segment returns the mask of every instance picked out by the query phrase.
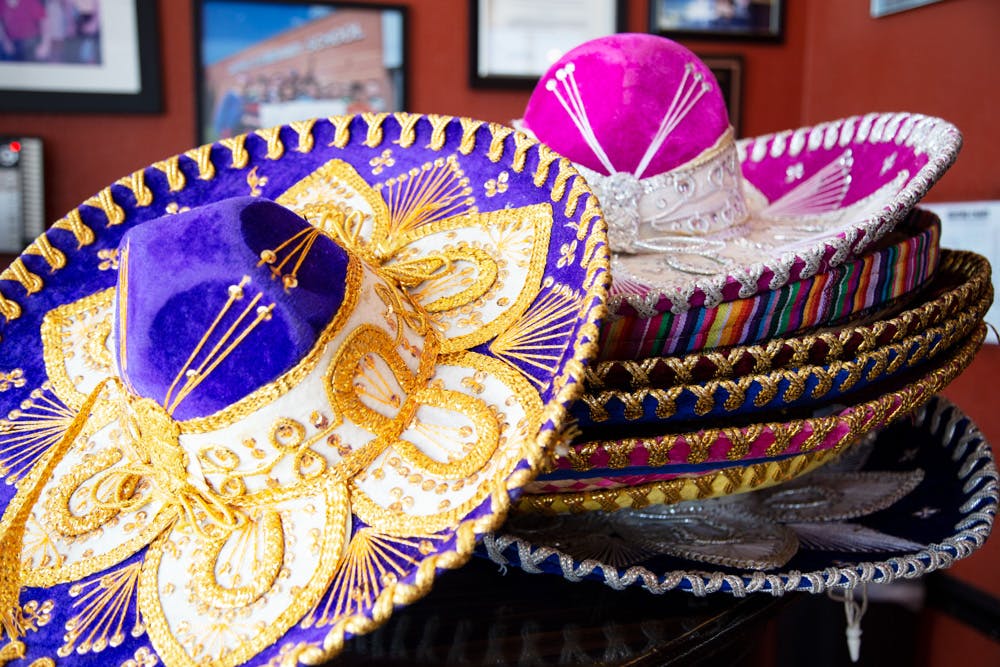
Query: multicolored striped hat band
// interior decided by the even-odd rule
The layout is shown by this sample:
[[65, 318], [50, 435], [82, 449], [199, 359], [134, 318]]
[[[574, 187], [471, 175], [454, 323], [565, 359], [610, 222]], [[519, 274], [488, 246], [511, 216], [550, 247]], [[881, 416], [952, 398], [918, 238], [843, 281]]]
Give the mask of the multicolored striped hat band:
[[562, 441], [570, 403], [582, 393], [584, 366], [594, 354], [610, 276], [604, 223], [595, 199], [566, 160], [511, 129], [466, 119], [399, 114], [338, 117], [257, 131], [164, 160], [112, 184], [58, 221], [0, 276], [0, 379], [0, 509], [0, 626], [8, 639], [3, 655], [31, 664], [314, 665], [336, 654], [348, 638], [379, 626], [395, 609], [426, 594], [439, 571], [464, 564], [481, 535], [499, 526], [512, 502]]
[[612, 312], [624, 315], [681, 312], [749, 297], [815, 276], [865, 252], [899, 222], [953, 162], [962, 143], [958, 129], [943, 120], [911, 113], [875, 113], [748, 139], [735, 138], [719, 87], [709, 69], [689, 50], [665, 38], [647, 34], [618, 34], [590, 41], [568, 52], [544, 75], [531, 96], [521, 122], [525, 129], [573, 162], [592, 186], [607, 216], [613, 259]]

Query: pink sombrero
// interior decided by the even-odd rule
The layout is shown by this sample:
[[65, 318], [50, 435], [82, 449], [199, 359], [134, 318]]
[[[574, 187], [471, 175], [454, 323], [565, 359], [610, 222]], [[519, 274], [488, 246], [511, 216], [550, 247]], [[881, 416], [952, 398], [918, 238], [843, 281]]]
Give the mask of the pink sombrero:
[[953, 162], [962, 142], [956, 127], [937, 118], [908, 113], [877, 113], [736, 141], [721, 94], [709, 69], [690, 51], [667, 39], [646, 34], [618, 34], [585, 43], [564, 55], [542, 78], [526, 106], [522, 127], [575, 163], [597, 195], [608, 221], [613, 260], [612, 311], [623, 315], [685, 312], [759, 294], [814, 275], [860, 254], [894, 227]]

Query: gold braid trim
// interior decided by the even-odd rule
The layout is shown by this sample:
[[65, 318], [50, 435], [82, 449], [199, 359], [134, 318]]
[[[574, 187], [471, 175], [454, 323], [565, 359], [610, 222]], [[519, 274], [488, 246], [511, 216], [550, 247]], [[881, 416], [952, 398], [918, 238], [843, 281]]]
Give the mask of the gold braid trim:
[[593, 196], [585, 180], [577, 174], [577, 178], [573, 182], [566, 202], [565, 213], [566, 217], [574, 217], [581, 197], [585, 197], [585, 201]]
[[222, 139], [218, 143], [231, 152], [231, 161], [230, 166], [235, 169], [243, 169], [249, 163], [249, 154], [245, 146], [246, 134], [236, 136]]
[[361, 113], [361, 117], [368, 127], [366, 137], [362, 143], [366, 146], [373, 148], [380, 146], [383, 140], [383, 132], [382, 125], [389, 114], [385, 113], [369, 113]]
[[403, 112], [397, 112], [392, 115], [399, 125], [399, 138], [394, 142], [403, 148], [409, 148], [416, 142], [416, 126], [421, 117], [419, 114], [411, 114]]
[[[216, 172], [215, 167], [210, 158], [212, 145], [208, 144], [186, 151], [184, 155], [194, 161], [197, 165], [199, 174], [198, 178], [201, 180], [210, 180], [214, 178]], [[152, 197], [150, 192], [150, 202]]]
[[150, 205], [154, 199], [151, 190], [145, 185], [145, 174], [143, 170], [137, 170], [131, 174], [116, 181], [116, 184], [129, 189], [132, 193], [136, 200], [136, 207], [144, 207]]
[[338, 148], [343, 148], [350, 142], [350, 131], [349, 126], [354, 117], [352, 116], [336, 116], [329, 119], [334, 128], [334, 138], [329, 145]]
[[183, 173], [180, 169], [179, 156], [172, 157], [152, 164], [151, 167], [162, 172], [166, 175], [170, 192], [177, 192], [186, 188], [186, 179]]
[[580, 178], [578, 172], [574, 169], [569, 161], [564, 158], [559, 158], [558, 163], [558, 170], [556, 178], [553, 184], [551, 198], [553, 202], [560, 202], [564, 197], [567, 183], [572, 177]]
[[3, 315], [6, 321], [9, 322], [20, 317], [22, 310], [19, 304], [16, 302], [7, 298], [0, 291], [0, 315]]
[[430, 114], [425, 117], [431, 125], [432, 131], [431, 137], [427, 147], [434, 151], [438, 151], [442, 150], [446, 142], [446, 136], [447, 128], [453, 119], [449, 116], [443, 116], [434, 114]]
[[95, 237], [93, 231], [83, 223], [79, 209], [73, 209], [63, 218], [56, 222], [51, 226], [55, 229], [59, 229], [71, 232], [77, 240], [77, 245], [78, 249], [94, 243]]
[[281, 125], [277, 127], [258, 129], [253, 133], [264, 139], [267, 145], [267, 150], [265, 158], [271, 160], [278, 160], [284, 155], [285, 147], [280, 137]]
[[64, 253], [52, 245], [46, 234], [42, 234], [26, 248], [25, 254], [40, 256], [49, 264], [51, 271], [65, 267], [66, 263], [66, 258]]
[[44, 283], [41, 278], [27, 269], [20, 257], [12, 261], [8, 267], [0, 274], [0, 279], [8, 280], [12, 282], [16, 282], [22, 285], [29, 296], [39, 291], [44, 287]]
[[538, 157], [538, 164], [535, 171], [533, 181], [536, 187], [542, 187], [549, 178], [550, 168], [553, 162], [559, 159], [560, 156], [545, 145], [539, 145], [537, 153]]
[[315, 141], [312, 132], [316, 119], [309, 119], [305, 120], [293, 121], [288, 124], [296, 133], [298, 142], [296, 151], [300, 153], [309, 153], [314, 149]]
[[501, 160], [504, 154], [505, 148], [505, 142], [508, 136], [514, 133], [514, 129], [494, 123], [489, 123], [489, 130], [492, 137], [489, 149], [488, 148], [487, 156], [490, 161], [495, 163]]
[[122, 208], [113, 200], [110, 186], [102, 190], [96, 195], [84, 201], [83, 205], [101, 209], [108, 219], [107, 226], [112, 226], [120, 224], [124, 222], [125, 214]]
[[464, 155], [470, 155], [475, 148], [477, 132], [479, 128], [483, 125], [482, 121], [464, 118], [459, 119], [462, 130], [462, 136], [460, 141], [459, 152]]
[[512, 160], [512, 168], [515, 173], [522, 173], [525, 167], [528, 150], [538, 142], [519, 131], [513, 132], [515, 150]]

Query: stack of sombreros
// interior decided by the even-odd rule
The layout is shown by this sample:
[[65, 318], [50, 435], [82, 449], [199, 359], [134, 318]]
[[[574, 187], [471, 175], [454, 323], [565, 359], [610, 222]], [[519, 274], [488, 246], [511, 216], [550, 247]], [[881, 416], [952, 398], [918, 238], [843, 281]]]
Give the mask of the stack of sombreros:
[[[336, 117], [259, 130], [167, 158], [115, 182], [62, 217], [0, 275], [0, 509], [0, 663], [7, 665], [316, 665], [429, 590], [438, 572], [463, 565], [484, 533], [498, 528], [512, 502], [562, 438], [570, 404], [582, 391], [584, 366], [594, 355], [607, 295], [609, 255], [600, 208], [568, 161], [510, 128], [469, 119], [399, 113]], [[585, 234], [587, 247], [569, 256], [561, 249]]]
[[[655, 591], [684, 587], [696, 592], [818, 590], [918, 574], [966, 555], [986, 538], [996, 503], [996, 478], [989, 449], [957, 409], [931, 397], [966, 367], [985, 337], [983, 317], [992, 300], [988, 262], [975, 254], [939, 250], [939, 219], [914, 206], [954, 160], [962, 142], [956, 127], [940, 119], [909, 113], [875, 113], [737, 141], [720, 90], [710, 70], [692, 52], [661, 36], [620, 34], [581, 44], [554, 64], [530, 97], [521, 127], [573, 162], [593, 188], [605, 213], [613, 256], [610, 314], [602, 326], [598, 362], [588, 371], [585, 394], [572, 410], [579, 426], [572, 441], [526, 489], [510, 522], [485, 545], [493, 559], [574, 577], [598, 577], [616, 587], [637, 583]], [[920, 505], [937, 508], [935, 523], [896, 520]], [[796, 535], [815, 551], [798, 551]]]

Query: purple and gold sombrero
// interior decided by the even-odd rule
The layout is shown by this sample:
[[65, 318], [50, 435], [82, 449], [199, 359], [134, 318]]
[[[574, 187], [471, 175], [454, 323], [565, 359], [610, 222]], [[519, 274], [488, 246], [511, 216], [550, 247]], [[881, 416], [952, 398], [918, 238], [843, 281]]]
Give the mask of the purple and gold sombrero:
[[0, 390], [0, 454], [5, 484], [0, 487], [0, 618], [12, 664], [314, 665], [337, 653], [348, 637], [370, 631], [400, 606], [426, 594], [438, 570], [461, 566], [482, 534], [499, 526], [510, 504], [562, 437], [568, 405], [582, 390], [583, 365], [593, 356], [606, 293], [608, 258], [601, 214], [581, 178], [551, 151], [509, 128], [442, 116], [374, 114], [295, 123], [197, 148], [122, 178], [60, 220], [0, 276], [2, 375]]
[[[911, 113], [877, 113], [736, 141], [722, 95], [710, 70], [693, 53], [668, 39], [646, 34], [618, 34], [590, 41], [566, 53], [542, 78], [524, 110], [523, 127], [576, 164], [593, 188], [607, 216], [613, 257], [612, 315], [652, 320], [650, 327], [666, 326], [660, 315], [706, 308], [776, 290], [791, 282], [806, 280], [863, 253], [899, 223], [955, 159], [962, 140], [956, 128], [943, 120]], [[638, 324], [602, 341], [604, 359], [642, 357], [645, 337], [635, 335]]]

